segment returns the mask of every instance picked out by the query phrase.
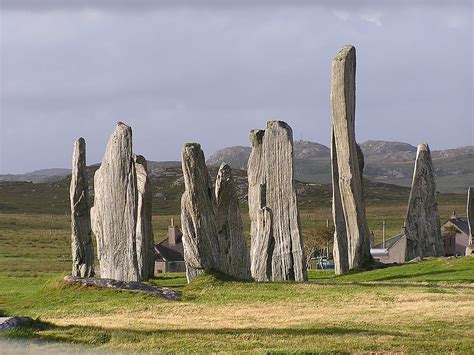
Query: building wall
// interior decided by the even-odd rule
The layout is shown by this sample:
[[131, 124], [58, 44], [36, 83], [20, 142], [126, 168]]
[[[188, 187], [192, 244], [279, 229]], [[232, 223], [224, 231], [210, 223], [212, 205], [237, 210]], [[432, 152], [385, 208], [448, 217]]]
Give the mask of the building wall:
[[155, 264], [155, 275], [161, 273], [166, 273], [166, 262], [156, 261]]
[[380, 262], [389, 264], [390, 263], [401, 263], [405, 262], [405, 256], [407, 240], [406, 241], [406, 236], [404, 236], [398, 240], [388, 251], [389, 253], [388, 257], [381, 257], [379, 260]]
[[456, 235], [455, 246], [455, 255], [465, 256], [466, 252], [466, 248], [469, 242], [469, 238], [467, 234], [461, 233], [463, 234], [458, 234]]
[[459, 233], [450, 237], [445, 237], [443, 238], [445, 249], [445, 256], [465, 256], [466, 248], [469, 241], [469, 237], [464, 233]]
[[172, 262], [156, 261], [155, 264], [155, 274], [164, 273], [183, 272], [187, 271], [185, 269], [185, 262], [183, 261]]
[[[462, 232], [458, 232], [458, 233], [452, 236], [447, 236], [443, 237], [443, 239], [445, 250], [445, 256], [463, 256], [465, 255], [467, 244], [468, 246], [469, 239], [468, 235]], [[457, 228], [452, 222], [448, 221], [442, 226], [442, 231], [444, 235], [446, 229], [452, 227]]]
[[455, 236], [452, 236], [448, 237], [444, 237], [443, 240], [444, 244], [445, 256], [451, 256], [455, 255]]

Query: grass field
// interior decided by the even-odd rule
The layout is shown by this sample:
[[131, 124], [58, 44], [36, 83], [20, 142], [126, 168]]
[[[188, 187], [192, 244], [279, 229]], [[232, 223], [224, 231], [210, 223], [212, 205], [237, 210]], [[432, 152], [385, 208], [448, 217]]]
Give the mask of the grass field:
[[311, 272], [309, 283], [248, 283], [222, 281], [211, 275], [205, 276], [186, 286], [183, 274], [169, 275], [156, 278], [153, 284], [181, 289], [183, 295], [180, 301], [165, 301], [151, 296], [84, 287], [68, 286], [61, 283], [61, 273], [18, 277], [0, 273], [0, 300], [3, 313], [27, 315], [39, 319], [35, 326], [19, 331], [3, 333], [3, 337], [83, 344], [101, 348], [126, 350], [165, 351], [322, 351], [345, 352], [349, 351], [470, 352], [474, 350], [474, 277], [473, 273], [474, 259], [470, 258], [428, 260], [421, 263], [337, 277], [329, 272]]
[[[17, 186], [16, 195], [5, 187], [0, 192], [4, 205], [15, 209], [4, 208], [0, 214], [0, 315], [30, 316], [39, 319], [34, 326], [18, 331], [1, 333], [0, 340], [22, 339], [89, 346], [101, 349], [171, 352], [176, 351], [250, 351], [254, 352], [290, 351], [348, 352], [353, 351], [474, 352], [474, 258], [441, 259], [336, 277], [332, 272], [311, 271], [309, 283], [257, 283], [225, 282], [212, 275], [205, 276], [186, 286], [184, 274], [163, 275], [151, 281], [154, 285], [171, 287], [183, 291], [180, 301], [168, 301], [145, 295], [66, 285], [60, 281], [71, 269], [70, 242], [70, 223], [64, 198], [64, 186]], [[369, 187], [366, 192], [368, 227], [374, 231], [377, 241], [381, 239], [382, 221], [386, 221], [387, 237], [398, 233], [405, 217], [407, 189], [387, 186]], [[316, 186], [300, 200], [303, 235], [331, 220], [330, 193], [326, 187]], [[153, 217], [155, 240], [160, 241], [165, 237], [170, 218], [179, 223], [176, 198], [160, 202], [155, 208], [162, 212]], [[465, 197], [458, 194], [440, 194], [438, 198], [441, 220], [447, 220], [454, 209], [462, 216], [465, 207]], [[247, 210], [243, 207], [244, 228], [248, 239], [249, 222]], [[28, 198], [31, 188], [36, 189], [34, 198]]]

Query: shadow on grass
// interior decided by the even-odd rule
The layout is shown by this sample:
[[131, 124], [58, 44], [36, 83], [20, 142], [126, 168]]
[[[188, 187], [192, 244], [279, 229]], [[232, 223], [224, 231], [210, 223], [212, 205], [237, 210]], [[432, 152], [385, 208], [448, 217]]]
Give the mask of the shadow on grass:
[[[422, 272], [410, 274], [401, 274], [377, 278], [377, 280], [382, 281], [401, 279], [411, 279], [425, 276], [436, 275], [446, 274], [453, 273], [458, 273], [461, 271], [465, 271], [468, 269], [458, 269], [456, 270], [435, 270], [427, 272]], [[428, 281], [450, 281], [448, 280], [425, 280]]]
[[449, 282], [444, 284], [439, 284], [439, 282], [444, 282], [444, 280], [435, 281], [431, 281], [393, 282], [382, 282], [375, 280], [373, 281], [358, 281], [336, 282], [323, 282], [321, 281], [309, 282], [315, 285], [330, 286], [358, 286], [370, 288], [390, 287], [411, 288], [439, 288], [460, 289], [473, 288], [469, 284], [469, 280], [459, 280], [459, 282], [466, 282], [466, 285], [455, 284], [455, 286]]
[[388, 336], [407, 337], [408, 335], [401, 332], [370, 329], [358, 327], [339, 327], [333, 326], [309, 328], [248, 328], [236, 329], [228, 328], [206, 329], [191, 328], [181, 329], [145, 330], [133, 329], [109, 329], [101, 327], [72, 325], [66, 326], [59, 326], [49, 323], [36, 320], [32, 326], [2, 333], [0, 337], [32, 340], [46, 342], [56, 342], [95, 345], [106, 344], [116, 337], [129, 342], [139, 342], [148, 337], [153, 337], [177, 339], [183, 339], [187, 337], [192, 340], [200, 336], [209, 337], [230, 337], [234, 342], [236, 337], [242, 337], [246, 339], [250, 336], [287, 338], [293, 336], [362, 336]]

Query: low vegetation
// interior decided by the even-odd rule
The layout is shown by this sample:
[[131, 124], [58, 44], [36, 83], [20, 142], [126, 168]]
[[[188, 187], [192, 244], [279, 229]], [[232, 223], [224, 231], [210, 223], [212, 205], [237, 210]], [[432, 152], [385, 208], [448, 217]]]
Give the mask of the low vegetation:
[[[183, 291], [180, 301], [167, 301], [147, 295], [67, 285], [61, 280], [71, 269], [70, 242], [70, 224], [66, 204], [49, 208], [40, 198], [23, 197], [35, 213], [27, 214], [21, 209], [0, 212], [0, 315], [30, 316], [37, 320], [33, 326], [20, 330], [1, 333], [0, 340], [22, 339], [96, 347], [107, 349], [157, 351], [305, 351], [344, 352], [353, 351], [474, 352], [474, 258], [448, 258], [427, 260], [423, 262], [336, 277], [331, 271], [311, 271], [309, 283], [262, 283], [225, 281], [214, 275], [207, 275], [186, 286], [184, 274], [159, 275], [151, 284]], [[387, 236], [397, 234], [404, 220], [406, 196], [393, 193], [388, 200], [372, 195], [368, 201], [367, 213], [370, 229], [375, 231], [376, 239], [380, 240], [382, 220], [386, 220]], [[307, 197], [301, 211], [304, 238], [318, 238], [317, 232], [325, 230], [326, 220], [331, 218], [330, 205]], [[174, 212], [176, 201], [168, 201], [170, 212], [152, 217], [157, 242], [165, 237], [170, 218], [179, 223], [179, 214]], [[439, 202], [442, 219], [447, 219], [453, 209], [459, 211], [465, 208], [464, 197], [457, 195], [440, 195]], [[244, 225], [248, 238], [249, 220], [243, 206]], [[44, 195], [49, 198], [51, 191], [45, 188]], [[13, 198], [6, 204], [18, 206]], [[10, 194], [3, 190], [2, 197]]]
[[474, 302], [474, 259], [468, 258], [430, 260], [420, 263], [336, 277], [330, 272], [310, 272], [310, 281], [306, 283], [263, 283], [224, 281], [213, 275], [206, 275], [187, 286], [183, 274], [160, 276], [151, 282], [156, 285], [176, 288], [182, 291], [182, 300], [168, 301], [146, 295], [67, 285], [63, 284], [59, 273], [21, 278], [0, 274], [0, 298], [3, 314], [27, 315], [37, 319], [37, 324], [27, 329], [3, 333], [2, 336], [89, 345], [110, 349], [158, 351], [312, 351], [421, 351], [430, 353], [444, 351], [469, 352], [473, 350]]

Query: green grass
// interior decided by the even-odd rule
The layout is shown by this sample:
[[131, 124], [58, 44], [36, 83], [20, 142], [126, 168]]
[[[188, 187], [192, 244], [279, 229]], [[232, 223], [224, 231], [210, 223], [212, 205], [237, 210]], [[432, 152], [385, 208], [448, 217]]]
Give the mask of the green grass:
[[[65, 211], [67, 205], [52, 207], [40, 199], [21, 196], [16, 200], [11, 191], [2, 190], [0, 197], [10, 196], [6, 203], [17, 208], [0, 214], [0, 315], [30, 316], [38, 320], [31, 326], [23, 330], [1, 333], [0, 339], [22, 339], [64, 343], [127, 351], [181, 352], [238, 351], [266, 352], [270, 351], [367, 352], [373, 351], [438, 352], [473, 352], [474, 300], [474, 258], [431, 259], [421, 263], [338, 276], [329, 271], [309, 271], [309, 283], [261, 283], [226, 281], [217, 276], [206, 275], [187, 286], [184, 274], [161, 275], [149, 283], [157, 286], [170, 287], [183, 292], [179, 301], [166, 301], [153, 296], [64, 284], [61, 279], [70, 271], [70, 223]], [[405, 188], [385, 187], [369, 186], [366, 191], [368, 225], [380, 241], [382, 221], [386, 221], [387, 236], [397, 234], [403, 222], [408, 195]], [[326, 219], [331, 219], [330, 196], [325, 186], [313, 186], [300, 201], [303, 233], [326, 224]], [[170, 217], [179, 224], [179, 214], [176, 210], [179, 188], [169, 193], [170, 200], [161, 201], [157, 208], [161, 212], [153, 217], [155, 240], [160, 241], [165, 237]], [[441, 219], [447, 219], [453, 210], [462, 211], [465, 207], [464, 195], [442, 194], [438, 197]], [[249, 222], [246, 207], [242, 206], [245, 233], [248, 238]], [[44, 194], [44, 198], [51, 198], [52, 191], [65, 188], [52, 186]], [[22, 208], [24, 202], [31, 213], [27, 214]]]
[[349, 351], [470, 352], [474, 349], [473, 337], [474, 289], [474, 258], [430, 259], [421, 263], [338, 276], [328, 271], [311, 271], [309, 283], [263, 283], [226, 281], [215, 275], [205, 275], [186, 286], [184, 274], [163, 275], [153, 280], [151, 284], [176, 288], [183, 293], [179, 301], [166, 301], [152, 296], [63, 284], [61, 274], [50, 273], [42, 276], [17, 278], [0, 273], [0, 310], [3, 314], [30, 316], [38, 320], [33, 326], [23, 330], [1, 333], [2, 337], [71, 343], [110, 349], [157, 351], [314, 351], [345, 352]]

